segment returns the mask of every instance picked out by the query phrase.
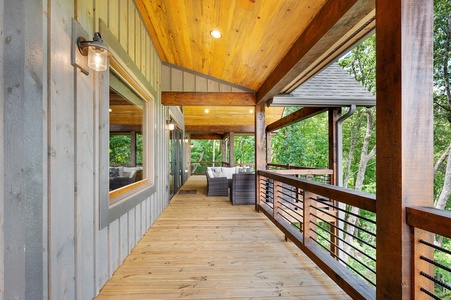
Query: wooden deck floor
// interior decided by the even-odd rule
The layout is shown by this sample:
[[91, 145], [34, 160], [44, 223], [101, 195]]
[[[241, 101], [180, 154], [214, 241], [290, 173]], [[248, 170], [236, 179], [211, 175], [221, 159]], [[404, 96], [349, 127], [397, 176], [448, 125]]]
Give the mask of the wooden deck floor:
[[206, 197], [205, 176], [193, 176], [189, 180], [181, 190], [197, 190], [197, 194], [179, 194], [174, 197], [170, 204], [103, 288], [96, 299], [198, 299], [347, 299], [350, 298], [339, 288], [294, 245], [284, 241], [284, 235], [262, 214], [256, 213], [253, 206], [232, 206], [227, 197]]

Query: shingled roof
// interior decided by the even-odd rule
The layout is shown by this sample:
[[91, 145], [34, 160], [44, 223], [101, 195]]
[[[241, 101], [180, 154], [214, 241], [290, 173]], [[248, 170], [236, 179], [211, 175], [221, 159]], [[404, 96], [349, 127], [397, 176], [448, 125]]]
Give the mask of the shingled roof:
[[301, 85], [290, 94], [282, 94], [275, 96], [270, 106], [302, 106], [325, 107], [341, 107], [353, 105], [366, 107], [375, 106], [376, 100], [374, 96], [345, 70], [335, 62], [313, 77]]

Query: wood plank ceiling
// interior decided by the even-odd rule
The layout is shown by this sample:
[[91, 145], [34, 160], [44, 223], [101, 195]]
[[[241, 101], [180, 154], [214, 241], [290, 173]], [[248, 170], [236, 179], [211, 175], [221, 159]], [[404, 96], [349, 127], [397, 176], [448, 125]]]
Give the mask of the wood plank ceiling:
[[[163, 61], [255, 91], [256, 104], [267, 101], [279, 92], [289, 92], [335, 59], [374, 28], [374, 0], [318, 0], [312, 1], [302, 0], [204, 0], [200, 1], [146, 0], [135, 0], [141, 15], [153, 39], [160, 56]], [[221, 39], [215, 39], [209, 34], [215, 28], [222, 33]], [[183, 101], [177, 104], [184, 106]]]

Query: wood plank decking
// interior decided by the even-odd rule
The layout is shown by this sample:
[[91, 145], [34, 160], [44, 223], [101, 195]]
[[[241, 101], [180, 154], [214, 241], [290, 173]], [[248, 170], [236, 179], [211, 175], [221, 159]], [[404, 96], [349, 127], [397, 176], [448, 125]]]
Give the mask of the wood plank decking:
[[103, 288], [96, 299], [176, 299], [180, 298], [195, 299], [348, 299], [350, 298], [339, 288], [294, 245], [284, 241], [284, 235], [262, 214], [256, 213], [253, 206], [232, 206], [227, 197], [206, 197], [206, 181], [204, 176], [192, 176], [181, 190], [197, 190], [197, 194], [179, 194], [174, 197], [169, 205]]

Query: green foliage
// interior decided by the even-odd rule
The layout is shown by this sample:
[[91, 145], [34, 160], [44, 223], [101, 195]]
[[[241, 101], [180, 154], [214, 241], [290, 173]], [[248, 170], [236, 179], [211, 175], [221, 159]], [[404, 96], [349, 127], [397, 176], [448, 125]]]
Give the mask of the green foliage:
[[[323, 113], [312, 118], [282, 128], [276, 135], [272, 137], [272, 162], [279, 164], [292, 164], [300, 166], [323, 168], [328, 168], [328, 120], [327, 113]], [[288, 114], [292, 113], [298, 109], [297, 107], [287, 107], [284, 113]]]
[[[110, 136], [109, 144], [110, 162], [111, 165], [121, 165], [125, 166], [130, 164], [131, 150], [130, 146], [131, 142], [131, 138], [130, 134], [115, 134]], [[136, 134], [136, 165], [142, 165], [143, 161], [143, 138], [142, 134]]]
[[120, 134], [115, 135], [111, 135], [110, 138], [109, 148], [110, 156], [110, 164], [117, 165], [115, 164], [122, 165], [126, 165], [130, 163], [130, 148], [131, 138], [129, 134]]

